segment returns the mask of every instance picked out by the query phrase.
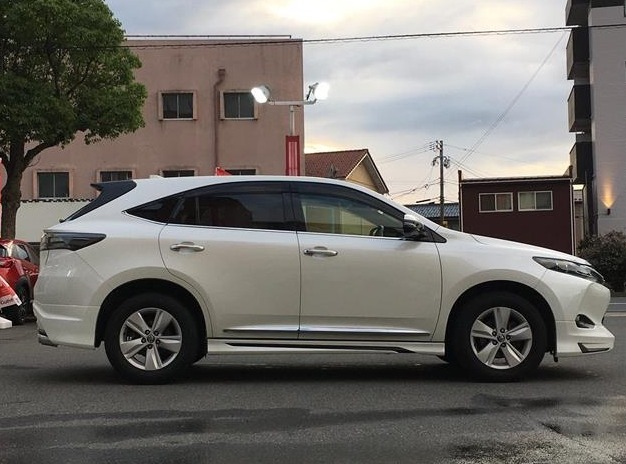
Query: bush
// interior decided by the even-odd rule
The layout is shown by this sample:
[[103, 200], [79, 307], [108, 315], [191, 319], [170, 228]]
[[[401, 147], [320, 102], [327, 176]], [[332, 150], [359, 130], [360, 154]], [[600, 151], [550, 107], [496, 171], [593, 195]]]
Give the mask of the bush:
[[579, 245], [579, 256], [591, 263], [595, 269], [601, 273], [604, 277], [608, 286], [615, 292], [623, 292], [625, 288], [626, 274], [626, 235], [619, 231], [611, 231], [604, 235], [587, 237], [582, 240]]

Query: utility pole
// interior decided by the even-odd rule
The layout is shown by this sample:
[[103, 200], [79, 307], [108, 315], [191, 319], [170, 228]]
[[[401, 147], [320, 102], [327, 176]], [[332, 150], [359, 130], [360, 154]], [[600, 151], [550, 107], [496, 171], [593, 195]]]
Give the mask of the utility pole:
[[439, 151], [439, 155], [432, 160], [432, 166], [439, 164], [440, 176], [439, 175], [440, 183], [440, 225], [443, 225], [444, 221], [444, 203], [445, 199], [444, 190], [444, 167], [447, 169], [450, 165], [450, 158], [443, 155], [443, 140], [438, 140], [440, 141], [435, 141], [433, 148], [434, 151]]

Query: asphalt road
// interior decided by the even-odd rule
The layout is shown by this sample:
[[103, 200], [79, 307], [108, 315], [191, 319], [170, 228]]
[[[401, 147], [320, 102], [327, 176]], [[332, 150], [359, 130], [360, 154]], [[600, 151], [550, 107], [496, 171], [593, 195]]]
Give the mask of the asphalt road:
[[294, 355], [208, 357], [193, 367], [187, 376], [175, 384], [162, 386], [137, 386], [121, 383], [107, 363], [103, 349], [95, 351], [45, 347], [37, 344], [34, 323], [0, 331], [0, 464], [63, 463], [298, 463], [626, 463], [626, 378], [624, 367], [626, 352], [626, 313], [614, 312], [605, 323], [617, 336], [615, 349], [610, 353], [582, 358], [562, 359], [556, 364], [547, 356], [536, 375], [523, 382], [504, 384], [472, 383], [450, 366], [433, 357], [410, 355]]

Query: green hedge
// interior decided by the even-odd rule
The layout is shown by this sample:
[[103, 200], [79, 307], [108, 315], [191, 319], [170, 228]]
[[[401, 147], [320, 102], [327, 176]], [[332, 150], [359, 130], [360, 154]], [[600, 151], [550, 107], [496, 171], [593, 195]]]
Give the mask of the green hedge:
[[623, 232], [617, 231], [611, 231], [603, 235], [586, 237], [579, 243], [579, 256], [591, 263], [595, 269], [601, 273], [605, 279], [608, 286], [615, 292], [623, 292], [625, 288], [626, 274], [626, 236]]

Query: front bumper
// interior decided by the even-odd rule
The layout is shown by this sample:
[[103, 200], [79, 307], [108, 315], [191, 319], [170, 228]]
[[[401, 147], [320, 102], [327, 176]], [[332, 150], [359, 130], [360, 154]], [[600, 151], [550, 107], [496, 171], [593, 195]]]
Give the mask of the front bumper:
[[592, 328], [581, 328], [577, 326], [575, 322], [563, 321], [556, 321], [557, 343], [557, 348], [556, 357], [564, 357], [575, 356], [605, 352], [611, 350], [614, 345], [614, 336], [607, 328], [600, 324], [596, 325]]

